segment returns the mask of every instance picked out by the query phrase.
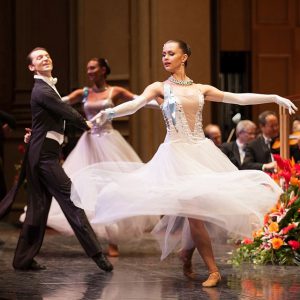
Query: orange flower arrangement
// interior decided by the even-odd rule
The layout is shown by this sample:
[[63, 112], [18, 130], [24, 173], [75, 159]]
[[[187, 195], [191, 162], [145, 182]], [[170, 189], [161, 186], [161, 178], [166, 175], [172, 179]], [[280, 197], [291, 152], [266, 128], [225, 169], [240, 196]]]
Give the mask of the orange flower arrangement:
[[271, 223], [268, 227], [269, 232], [278, 232], [279, 228], [279, 226], [277, 222], [271, 222]]
[[284, 243], [282, 239], [280, 238], [275, 238], [271, 239], [271, 242], [273, 249], [279, 249]]
[[294, 264], [300, 265], [300, 164], [294, 164], [296, 162], [282, 159], [279, 155], [273, 155], [279, 168], [278, 173], [269, 175], [283, 188], [284, 192], [280, 197], [276, 205], [269, 210], [264, 217], [264, 227], [254, 232], [252, 240], [246, 239], [242, 241], [241, 245], [235, 252], [231, 261], [236, 264], [247, 261], [258, 264], [265, 264], [267, 263], [293, 265]]

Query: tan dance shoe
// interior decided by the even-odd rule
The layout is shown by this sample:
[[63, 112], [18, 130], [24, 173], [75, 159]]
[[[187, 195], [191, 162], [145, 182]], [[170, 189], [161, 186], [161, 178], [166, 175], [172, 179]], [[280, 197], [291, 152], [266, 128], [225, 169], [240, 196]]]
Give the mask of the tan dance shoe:
[[215, 287], [221, 280], [221, 276], [219, 272], [217, 271], [215, 272], [211, 272], [209, 275], [208, 279], [202, 283], [202, 286], [205, 287]]

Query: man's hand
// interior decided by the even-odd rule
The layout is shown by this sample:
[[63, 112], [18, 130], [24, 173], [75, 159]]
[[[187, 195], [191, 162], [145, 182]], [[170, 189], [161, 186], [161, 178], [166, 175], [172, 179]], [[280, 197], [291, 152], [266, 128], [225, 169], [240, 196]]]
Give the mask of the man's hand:
[[275, 161], [273, 161], [269, 163], [263, 165], [263, 169], [261, 170], [268, 172], [272, 172], [276, 173], [277, 171], [277, 162]]
[[31, 130], [32, 132], [31, 128], [25, 128], [24, 142], [27, 144], [29, 143], [31, 136]]

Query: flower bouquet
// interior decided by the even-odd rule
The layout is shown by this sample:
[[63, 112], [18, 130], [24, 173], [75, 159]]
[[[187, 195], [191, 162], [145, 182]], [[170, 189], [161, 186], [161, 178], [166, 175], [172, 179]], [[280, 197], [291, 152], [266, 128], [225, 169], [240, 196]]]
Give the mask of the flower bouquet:
[[284, 192], [280, 197], [276, 205], [267, 212], [264, 218], [263, 227], [253, 233], [253, 238], [242, 240], [240, 246], [234, 253], [231, 262], [235, 264], [239, 264], [243, 262], [250, 262], [256, 264], [265, 264], [269, 263], [281, 265], [300, 265], [300, 165], [296, 164], [292, 161], [282, 159], [279, 155], [274, 155], [278, 168], [278, 172], [269, 175], [283, 188]]

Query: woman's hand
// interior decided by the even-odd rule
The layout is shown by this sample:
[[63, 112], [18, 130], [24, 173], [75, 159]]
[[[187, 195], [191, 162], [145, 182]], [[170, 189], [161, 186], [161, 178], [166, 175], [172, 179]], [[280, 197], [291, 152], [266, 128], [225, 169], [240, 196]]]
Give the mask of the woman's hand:
[[280, 106], [281, 106], [288, 110], [290, 115], [295, 113], [298, 109], [294, 104], [293, 102], [286, 98], [281, 97], [277, 95], [276, 94], [275, 103], [276, 103]]
[[98, 126], [102, 126], [108, 119], [108, 114], [106, 110], [101, 111], [99, 114], [98, 114], [96, 119], [95, 120], [96, 125]]
[[102, 126], [105, 122], [110, 121], [114, 118], [115, 114], [114, 110], [113, 108], [109, 108], [101, 111], [90, 120], [92, 122], [98, 126]]

